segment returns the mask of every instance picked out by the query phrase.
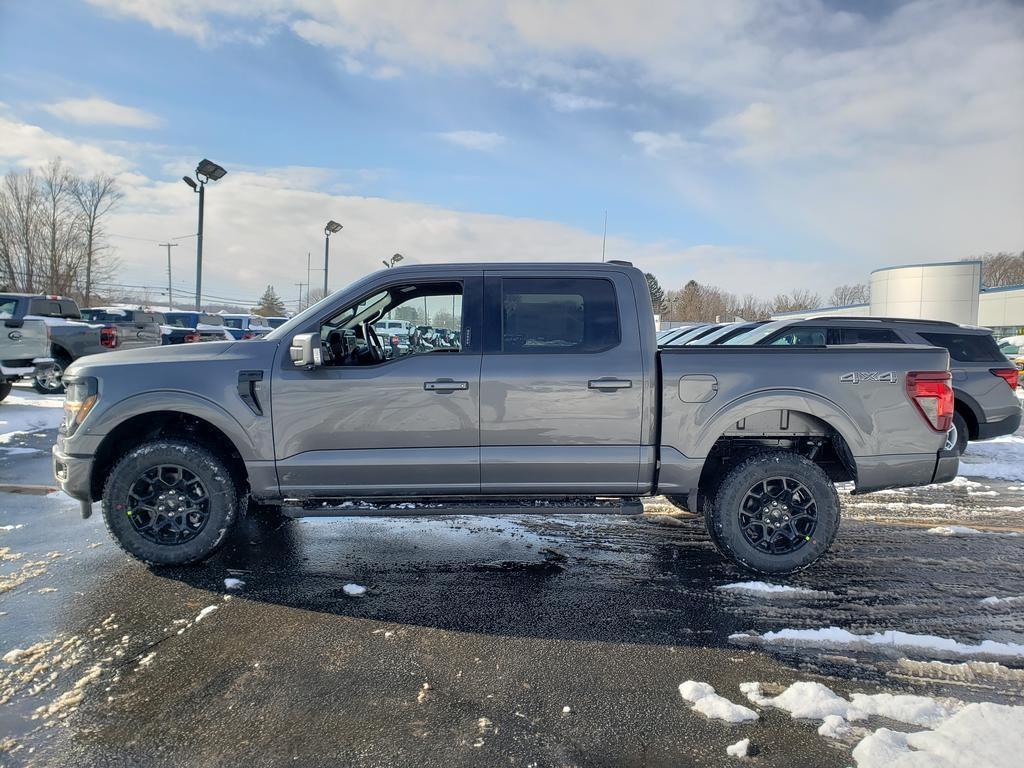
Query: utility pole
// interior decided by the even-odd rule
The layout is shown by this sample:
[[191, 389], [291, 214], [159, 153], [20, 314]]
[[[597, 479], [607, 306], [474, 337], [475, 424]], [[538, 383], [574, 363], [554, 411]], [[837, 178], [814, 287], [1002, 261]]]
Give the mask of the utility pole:
[[302, 290], [306, 283], [298, 282], [300, 283], [293, 284], [298, 286], [299, 290], [298, 305], [298, 309], [297, 311], [301, 312], [303, 308], [302, 305]]
[[310, 304], [310, 293], [311, 281], [310, 277], [311, 267], [311, 256], [310, 252], [307, 252], [307, 279], [306, 283], [307, 301], [307, 306], [311, 305]]
[[171, 262], [171, 248], [180, 245], [177, 243], [160, 243], [159, 247], [167, 247], [167, 266], [168, 288], [168, 311], [173, 311], [172, 277]]
[[607, 225], [607, 210], [605, 210], [604, 215], [604, 226], [602, 244], [602, 263], [605, 263], [606, 247]]

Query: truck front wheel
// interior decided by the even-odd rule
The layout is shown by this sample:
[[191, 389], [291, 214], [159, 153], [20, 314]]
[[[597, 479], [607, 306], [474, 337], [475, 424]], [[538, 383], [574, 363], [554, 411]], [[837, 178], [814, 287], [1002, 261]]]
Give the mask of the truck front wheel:
[[203, 560], [215, 552], [223, 543], [237, 519], [242, 501], [232, 473], [222, 460], [209, 450], [191, 442], [169, 439], [146, 443], [130, 451], [115, 464], [107, 480], [103, 494], [103, 516], [108, 529], [118, 543], [127, 553], [144, 562], [157, 565], [180, 565]]
[[793, 452], [772, 450], [752, 454], [731, 468], [721, 480], [706, 517], [712, 540], [722, 553], [744, 568], [762, 574], [781, 575], [796, 572], [811, 565], [829, 549], [838, 531], [840, 516], [839, 500], [833, 484], [822, 469], [811, 461]]

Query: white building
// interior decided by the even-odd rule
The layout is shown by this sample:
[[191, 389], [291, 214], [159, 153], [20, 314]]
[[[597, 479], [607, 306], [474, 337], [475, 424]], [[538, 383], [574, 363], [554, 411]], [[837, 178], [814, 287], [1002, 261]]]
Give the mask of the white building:
[[839, 307], [824, 307], [811, 310], [774, 314], [773, 320], [828, 315], [899, 317], [942, 320], [991, 328], [997, 337], [1024, 334], [1024, 285], [985, 289], [983, 281], [983, 265], [981, 261], [960, 261], [888, 267], [873, 271], [869, 278], [870, 303]]

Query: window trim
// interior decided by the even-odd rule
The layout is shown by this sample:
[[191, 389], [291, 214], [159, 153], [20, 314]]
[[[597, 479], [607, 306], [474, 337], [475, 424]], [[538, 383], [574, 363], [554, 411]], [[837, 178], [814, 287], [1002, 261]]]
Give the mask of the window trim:
[[[484, 342], [483, 355], [588, 355], [603, 354], [621, 347], [623, 343], [622, 319], [615, 282], [609, 277], [602, 275], [587, 276], [550, 274], [532, 275], [502, 274], [484, 276]], [[507, 351], [503, 349], [504, 333], [504, 284], [505, 280], [571, 280], [602, 281], [610, 286], [615, 315], [618, 339], [616, 343], [597, 349], [582, 351], [554, 348], [559, 351], [539, 351], [535, 349], [516, 351]]]

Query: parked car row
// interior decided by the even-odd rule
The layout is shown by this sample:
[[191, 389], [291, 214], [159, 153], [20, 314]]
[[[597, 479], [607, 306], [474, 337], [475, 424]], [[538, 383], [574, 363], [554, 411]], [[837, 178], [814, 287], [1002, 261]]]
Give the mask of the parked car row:
[[0, 346], [0, 400], [6, 397], [15, 381], [30, 378], [36, 390], [43, 394], [60, 394], [64, 393], [63, 374], [69, 365], [80, 357], [112, 351], [200, 342], [245, 340], [263, 337], [288, 318], [264, 318], [256, 315], [240, 314], [217, 315], [197, 312], [177, 311], [164, 313], [124, 307], [94, 307], [81, 309], [73, 299], [56, 295], [1, 293], [0, 298], [0, 320], [4, 323]]
[[[970, 440], [985, 440], [1015, 432], [1021, 424], [1021, 404], [1015, 393], [1024, 363], [1022, 348], [1024, 337], [1009, 337], [1001, 347], [987, 329], [948, 322], [876, 317], [819, 317], [806, 319], [702, 324], [666, 330], [659, 334], [659, 346], [668, 348], [713, 345], [746, 346], [825, 346], [871, 344], [914, 344], [941, 347], [950, 353], [955, 401], [955, 409], [946, 448], [961, 454]], [[1019, 356], [1011, 360], [1011, 353]]]

